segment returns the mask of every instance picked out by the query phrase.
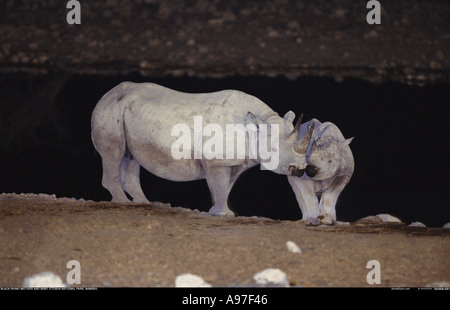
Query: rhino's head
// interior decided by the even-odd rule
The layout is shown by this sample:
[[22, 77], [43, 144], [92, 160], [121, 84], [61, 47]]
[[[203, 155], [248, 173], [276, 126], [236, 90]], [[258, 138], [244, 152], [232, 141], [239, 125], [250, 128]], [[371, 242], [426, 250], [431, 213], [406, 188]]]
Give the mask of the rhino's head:
[[311, 126], [310, 130], [306, 132], [303, 136], [300, 136], [300, 129], [303, 113], [299, 118], [295, 126], [293, 126], [293, 121], [296, 115], [290, 110], [284, 117], [285, 127], [287, 130], [280, 132], [279, 153], [279, 163], [277, 169], [273, 170], [273, 172], [286, 175], [293, 175], [301, 177], [304, 174], [306, 166], [306, 160], [305, 155], [309, 145], [312, 134], [314, 130], [314, 126]]
[[343, 141], [338, 141], [335, 136], [323, 136], [316, 139], [312, 144], [306, 155], [307, 166], [305, 170], [308, 176], [316, 180], [321, 180], [328, 179], [334, 176], [341, 165], [342, 160], [345, 155], [344, 149], [354, 138], [350, 138]]

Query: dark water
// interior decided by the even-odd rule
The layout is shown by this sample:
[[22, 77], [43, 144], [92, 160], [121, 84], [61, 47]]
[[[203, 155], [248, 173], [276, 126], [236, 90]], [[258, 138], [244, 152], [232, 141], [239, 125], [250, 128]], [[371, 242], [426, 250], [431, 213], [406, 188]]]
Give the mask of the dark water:
[[[430, 226], [440, 226], [450, 221], [449, 188], [448, 115], [449, 93], [447, 84], [418, 87], [392, 83], [374, 85], [358, 80], [345, 80], [341, 84], [325, 78], [302, 78], [292, 81], [283, 78], [249, 77], [238, 76], [223, 79], [173, 78], [144, 78], [138, 75], [120, 76], [67, 76], [63, 75], [33, 76], [22, 74], [0, 75], [0, 134], [1, 142], [0, 192], [26, 192], [55, 194], [59, 197], [63, 196], [96, 200], [110, 200], [110, 195], [101, 185], [101, 159], [93, 147], [90, 136], [90, 116], [96, 103], [104, 93], [122, 81], [150, 81], [185, 92], [207, 92], [225, 89], [238, 89], [258, 97], [281, 115], [292, 109], [297, 115], [304, 112], [304, 120], [315, 118], [336, 123], [346, 137], [356, 137], [351, 144], [356, 166], [353, 178], [340, 197], [337, 207], [338, 221], [352, 221], [367, 215], [389, 213], [407, 222], [420, 221]], [[255, 167], [242, 175], [231, 193], [229, 203], [240, 215], [257, 215], [280, 219], [299, 219], [301, 214], [294, 196], [285, 177]], [[211, 204], [209, 191], [204, 181], [178, 183], [162, 180], [143, 170], [141, 180], [143, 189], [148, 199], [207, 211]]]

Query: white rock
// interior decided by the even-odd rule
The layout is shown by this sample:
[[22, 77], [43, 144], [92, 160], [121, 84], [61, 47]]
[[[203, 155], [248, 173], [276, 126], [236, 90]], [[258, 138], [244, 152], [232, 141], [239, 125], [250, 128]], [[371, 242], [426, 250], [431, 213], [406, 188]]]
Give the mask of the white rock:
[[196, 275], [186, 273], [180, 275], [176, 277], [175, 282], [175, 287], [211, 287], [213, 286], [206, 282], [202, 278]]
[[384, 222], [396, 222], [401, 223], [402, 221], [396, 217], [393, 216], [389, 214], [378, 214], [377, 217], [378, 217]]
[[302, 254], [302, 250], [301, 249], [297, 244], [292, 241], [287, 241], [286, 244], [286, 246], [289, 252], [295, 253]]
[[413, 222], [408, 225], [408, 226], [413, 227], [426, 227], [426, 225], [424, 223], [416, 221], [417, 222]]
[[269, 268], [255, 274], [254, 277], [253, 277], [257, 284], [268, 286], [285, 286], [285, 287], [289, 286], [289, 281], [288, 283], [287, 277], [285, 273], [279, 269], [273, 268]]
[[44, 272], [42, 273], [36, 274], [31, 276], [24, 279], [23, 286], [26, 287], [65, 287], [64, 283], [63, 282], [60, 277], [52, 272]]
[[443, 228], [450, 228], [450, 222], [449, 222], [445, 224], [444, 223]]
[[432, 282], [427, 284], [426, 287], [450, 287], [450, 282], [448, 281], [439, 281], [437, 282]]
[[377, 216], [376, 216], [370, 215], [372, 216], [367, 216], [362, 218], [356, 221], [359, 222], [366, 222], [379, 223], [383, 221]]

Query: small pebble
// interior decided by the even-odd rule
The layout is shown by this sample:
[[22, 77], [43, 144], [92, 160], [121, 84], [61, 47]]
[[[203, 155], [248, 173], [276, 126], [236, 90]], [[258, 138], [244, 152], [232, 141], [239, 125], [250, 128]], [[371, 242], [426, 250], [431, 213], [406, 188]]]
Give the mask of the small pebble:
[[289, 252], [295, 253], [302, 254], [302, 250], [301, 249], [297, 244], [292, 241], [287, 241], [286, 244], [286, 246]]

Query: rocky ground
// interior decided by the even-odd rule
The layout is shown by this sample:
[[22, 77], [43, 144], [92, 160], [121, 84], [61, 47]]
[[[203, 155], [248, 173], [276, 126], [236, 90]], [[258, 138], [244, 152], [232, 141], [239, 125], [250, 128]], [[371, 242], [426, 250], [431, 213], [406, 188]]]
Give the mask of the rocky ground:
[[448, 1], [412, 1], [407, 0], [383, 1], [381, 5], [381, 25], [369, 25], [366, 21], [367, 14], [366, 1], [289, 1], [285, 0], [265, 1], [216, 0], [182, 1], [143, 0], [127, 1], [108, 0], [96, 1], [81, 1], [81, 25], [69, 25], [66, 21], [66, 1], [47, 0], [36, 2], [9, 0], [0, 4], [0, 71], [9, 72], [22, 71], [44, 73], [60, 71], [88, 74], [116, 74], [139, 72], [145, 76], [181, 75], [219, 77], [237, 74], [274, 76], [283, 75], [293, 78], [304, 75], [333, 77], [338, 81], [348, 77], [360, 78], [376, 82], [388, 80], [421, 85], [449, 80], [450, 59], [447, 54], [450, 49], [449, 10]]
[[[286, 274], [289, 285], [312, 287], [349, 287], [371, 286], [366, 282], [368, 260], [378, 260], [381, 266], [381, 286], [395, 286], [420, 287], [428, 285], [444, 285], [450, 281], [450, 230], [446, 228], [411, 227], [401, 223], [384, 223], [380, 221], [360, 221], [332, 226], [311, 227], [300, 221], [283, 221], [252, 217], [213, 217], [201, 212], [159, 203], [143, 204], [123, 204], [79, 200], [32, 194], [2, 194], [0, 200], [0, 287], [22, 286], [25, 278], [46, 271], [55, 272], [64, 282], [69, 271], [65, 265], [71, 260], [79, 260], [81, 267], [81, 286], [92, 287], [142, 286], [149, 287], [173, 287], [177, 276], [186, 273], [197, 275], [213, 286], [256, 286], [254, 275], [267, 268], [278, 268]], [[300, 247], [302, 254], [288, 251], [286, 243], [291, 241]]]

